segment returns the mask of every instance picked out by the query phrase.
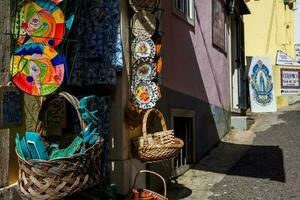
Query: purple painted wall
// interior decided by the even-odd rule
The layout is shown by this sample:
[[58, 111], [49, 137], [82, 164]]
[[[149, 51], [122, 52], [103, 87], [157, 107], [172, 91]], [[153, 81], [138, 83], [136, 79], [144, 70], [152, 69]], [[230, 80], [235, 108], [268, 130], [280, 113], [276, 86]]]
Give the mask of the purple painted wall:
[[172, 11], [172, 0], [162, 0], [162, 6], [165, 11], [163, 14], [161, 28], [164, 33], [163, 38], [164, 65], [162, 74], [163, 78], [162, 83], [163, 86], [181, 93], [187, 95], [194, 97], [208, 103], [229, 111], [230, 106], [230, 93], [229, 64], [228, 57], [213, 47], [212, 42], [212, 1], [195, 1], [195, 25], [194, 27], [176, 15]]

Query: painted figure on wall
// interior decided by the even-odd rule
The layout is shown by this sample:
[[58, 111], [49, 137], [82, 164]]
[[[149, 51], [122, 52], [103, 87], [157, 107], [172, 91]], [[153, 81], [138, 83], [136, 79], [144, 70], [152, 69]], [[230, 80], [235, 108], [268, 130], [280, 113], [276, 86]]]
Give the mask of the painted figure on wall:
[[254, 96], [255, 100], [256, 103], [262, 106], [266, 106], [270, 104], [273, 100], [272, 93], [273, 89], [272, 76], [271, 76], [268, 68], [263, 63], [260, 59], [253, 68], [251, 73], [251, 77], [250, 84], [254, 92]]

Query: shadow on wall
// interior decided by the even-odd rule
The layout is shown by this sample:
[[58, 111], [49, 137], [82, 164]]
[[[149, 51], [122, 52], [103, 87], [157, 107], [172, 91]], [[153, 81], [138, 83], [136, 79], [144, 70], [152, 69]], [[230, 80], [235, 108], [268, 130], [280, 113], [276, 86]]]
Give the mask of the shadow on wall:
[[[223, 65], [227, 61], [225, 57], [212, 46], [210, 36], [204, 32], [211, 29], [211, 25], [206, 22], [210, 19], [206, 14], [200, 15], [196, 7], [196, 12], [195, 27], [192, 26], [172, 13], [172, 1], [163, 1], [162, 4], [165, 9], [162, 25], [164, 34], [163, 38], [164, 66], [162, 74], [161, 87], [162, 98], [158, 103], [158, 108], [165, 114], [170, 114], [171, 108], [190, 110], [195, 111], [195, 140], [196, 161], [203, 157], [207, 151], [213, 147], [228, 131], [230, 124], [230, 114], [228, 105], [224, 105], [227, 100], [226, 83], [222, 83], [225, 74], [220, 72], [227, 71]], [[221, 102], [219, 106], [214, 105], [208, 97], [216, 93], [217, 102]], [[165, 115], [169, 128], [171, 123], [171, 116]], [[221, 61], [213, 60], [214, 55], [218, 55], [218, 58], [222, 58]], [[204, 76], [212, 77], [209, 84], [204, 82], [208, 79]], [[221, 70], [216, 73], [215, 69]], [[199, 18], [203, 18], [201, 22]]]

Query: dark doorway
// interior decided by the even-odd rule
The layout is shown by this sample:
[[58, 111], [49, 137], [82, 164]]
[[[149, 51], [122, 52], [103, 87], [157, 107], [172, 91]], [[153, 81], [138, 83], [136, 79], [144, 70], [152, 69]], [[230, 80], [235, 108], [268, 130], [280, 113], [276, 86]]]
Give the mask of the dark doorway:
[[185, 145], [184, 146], [181, 150], [176, 158], [174, 159], [173, 164], [173, 169], [172, 176], [174, 177], [178, 176], [182, 174], [186, 171], [188, 170], [190, 165], [193, 164], [194, 156], [193, 147], [194, 123], [194, 118], [192, 117], [182, 117], [174, 116], [173, 119], [174, 128], [175, 136], [183, 140]]

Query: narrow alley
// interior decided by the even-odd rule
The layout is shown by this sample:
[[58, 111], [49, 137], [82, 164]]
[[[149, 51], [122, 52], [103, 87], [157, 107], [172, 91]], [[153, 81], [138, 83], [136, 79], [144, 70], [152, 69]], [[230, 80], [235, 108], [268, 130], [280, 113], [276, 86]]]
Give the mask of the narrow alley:
[[299, 103], [274, 113], [269, 113], [254, 115], [255, 122], [249, 131], [235, 131], [224, 138], [220, 144], [215, 148], [191, 170], [178, 179], [178, 183], [172, 186], [169, 193], [171, 199], [226, 200], [248, 200], [252, 199], [271, 200], [281, 200], [300, 199], [300, 180], [299, 176], [300, 172], [299, 164], [300, 156], [300, 137], [299, 133], [300, 127], [299, 121], [300, 115], [300, 105]]

